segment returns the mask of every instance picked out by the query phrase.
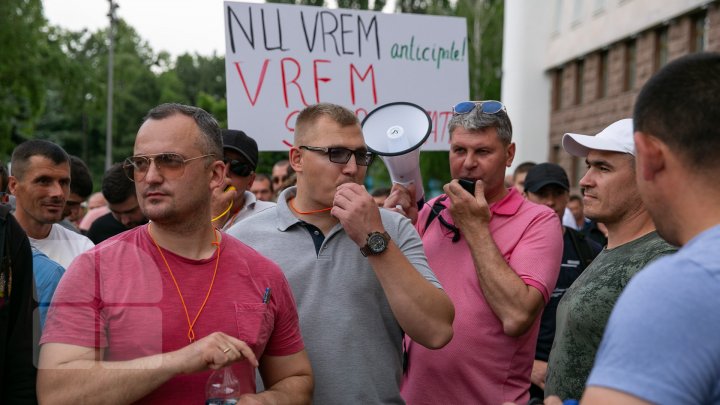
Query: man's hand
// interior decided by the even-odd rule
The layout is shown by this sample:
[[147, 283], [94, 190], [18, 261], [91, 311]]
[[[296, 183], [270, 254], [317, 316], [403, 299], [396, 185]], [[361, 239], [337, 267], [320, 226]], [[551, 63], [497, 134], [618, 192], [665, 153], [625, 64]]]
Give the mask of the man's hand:
[[237, 195], [236, 188], [227, 184], [227, 179], [224, 180], [221, 186], [214, 189], [213, 188], [211, 201], [212, 219], [217, 218], [216, 222], [219, 227], [225, 223], [232, 209], [228, 210], [228, 209], [235, 199]]
[[406, 187], [395, 182], [392, 187], [390, 195], [388, 196], [383, 205], [384, 208], [400, 213], [410, 219], [413, 224], [416, 223], [418, 216], [418, 211], [416, 195], [416, 188], [415, 184], [410, 184]]
[[174, 353], [182, 366], [182, 373], [187, 374], [210, 369], [219, 369], [236, 362], [246, 360], [254, 367], [258, 367], [258, 362], [253, 352], [245, 342], [220, 332], [215, 332], [179, 350]]
[[[247, 361], [254, 367], [258, 367], [258, 362], [253, 352], [245, 342], [220, 332], [216, 332], [178, 350], [124, 361], [100, 361], [104, 356], [103, 349], [56, 343], [48, 343], [42, 346], [38, 373], [37, 390], [41, 403], [49, 402], [58, 403], [86, 403], [88, 398], [103, 398], [103, 403], [133, 403], [144, 397], [175, 376], [193, 373], [210, 369], [218, 369], [239, 361]], [[81, 380], [84, 384], [74, 384]]]
[[544, 390], [545, 386], [545, 382], [547, 374], [548, 363], [540, 360], [534, 360], [531, 375], [531, 382]]
[[363, 186], [353, 183], [346, 183], [338, 186], [334, 199], [331, 214], [339, 220], [348, 236], [360, 247], [365, 246], [369, 232], [383, 232], [384, 228], [381, 219], [378, 207], [372, 197]]
[[469, 193], [459, 184], [458, 180], [454, 179], [443, 187], [444, 192], [448, 195], [452, 203], [449, 209], [454, 222], [461, 230], [472, 229], [480, 225], [488, 225], [492, 216], [486, 199], [484, 193], [484, 183], [481, 179], [476, 181], [474, 196]]

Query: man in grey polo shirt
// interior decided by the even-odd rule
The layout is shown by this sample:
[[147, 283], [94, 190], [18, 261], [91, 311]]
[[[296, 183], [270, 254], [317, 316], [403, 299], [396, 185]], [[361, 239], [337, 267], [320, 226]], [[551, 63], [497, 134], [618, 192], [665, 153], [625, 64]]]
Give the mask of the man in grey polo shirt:
[[411, 222], [402, 215], [377, 207], [372, 197], [361, 184], [373, 157], [368, 151], [356, 116], [345, 108], [330, 104], [319, 104], [308, 107], [299, 114], [296, 123], [294, 145], [289, 152], [290, 162], [297, 175], [297, 187], [288, 188], [279, 196], [277, 206], [257, 214], [232, 227], [228, 232], [279, 264], [289, 281], [297, 302], [301, 328], [315, 376], [314, 403], [324, 404], [347, 403], [404, 403], [399, 392], [402, 370], [402, 337], [405, 332], [415, 341], [429, 348], [441, 348], [451, 339], [454, 307], [428, 266], [421, 241]]

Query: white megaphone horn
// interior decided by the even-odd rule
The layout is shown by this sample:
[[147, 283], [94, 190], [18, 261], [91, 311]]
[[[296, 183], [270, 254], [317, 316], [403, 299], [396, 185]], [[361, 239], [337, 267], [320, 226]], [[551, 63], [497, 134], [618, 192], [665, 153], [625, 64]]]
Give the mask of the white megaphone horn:
[[432, 122], [430, 117], [424, 109], [417, 105], [407, 102], [394, 102], [377, 107], [366, 116], [362, 123], [362, 129], [366, 143], [370, 151], [381, 156], [393, 182], [406, 186], [414, 182], [416, 191], [416, 199], [419, 206], [424, 202], [424, 191], [419, 164], [420, 147], [429, 136], [432, 128]]

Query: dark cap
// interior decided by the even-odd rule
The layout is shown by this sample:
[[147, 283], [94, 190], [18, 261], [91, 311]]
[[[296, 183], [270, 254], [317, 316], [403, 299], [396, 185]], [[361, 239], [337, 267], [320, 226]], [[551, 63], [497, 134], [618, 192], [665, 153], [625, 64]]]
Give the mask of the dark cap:
[[247, 135], [242, 130], [222, 129], [223, 148], [230, 149], [236, 151], [244, 156], [253, 167], [254, 170], [257, 167], [258, 159], [258, 147], [256, 141]]
[[527, 173], [524, 184], [525, 190], [527, 192], [537, 193], [541, 189], [546, 186], [552, 184], [557, 185], [568, 191], [569, 191], [569, 181], [565, 171], [561, 166], [551, 163], [542, 163], [536, 165], [530, 169]]

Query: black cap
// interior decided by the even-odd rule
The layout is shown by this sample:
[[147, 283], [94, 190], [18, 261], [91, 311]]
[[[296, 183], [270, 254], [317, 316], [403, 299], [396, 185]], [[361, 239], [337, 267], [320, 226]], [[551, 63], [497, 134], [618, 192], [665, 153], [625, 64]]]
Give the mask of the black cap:
[[254, 170], [257, 167], [258, 159], [258, 147], [256, 141], [247, 135], [242, 130], [222, 129], [223, 148], [230, 149], [236, 151], [244, 156], [253, 167]]
[[551, 163], [542, 163], [534, 166], [528, 171], [524, 183], [525, 191], [528, 192], [537, 193], [541, 188], [552, 184], [557, 185], [568, 191], [569, 191], [569, 181], [565, 171], [561, 166]]

